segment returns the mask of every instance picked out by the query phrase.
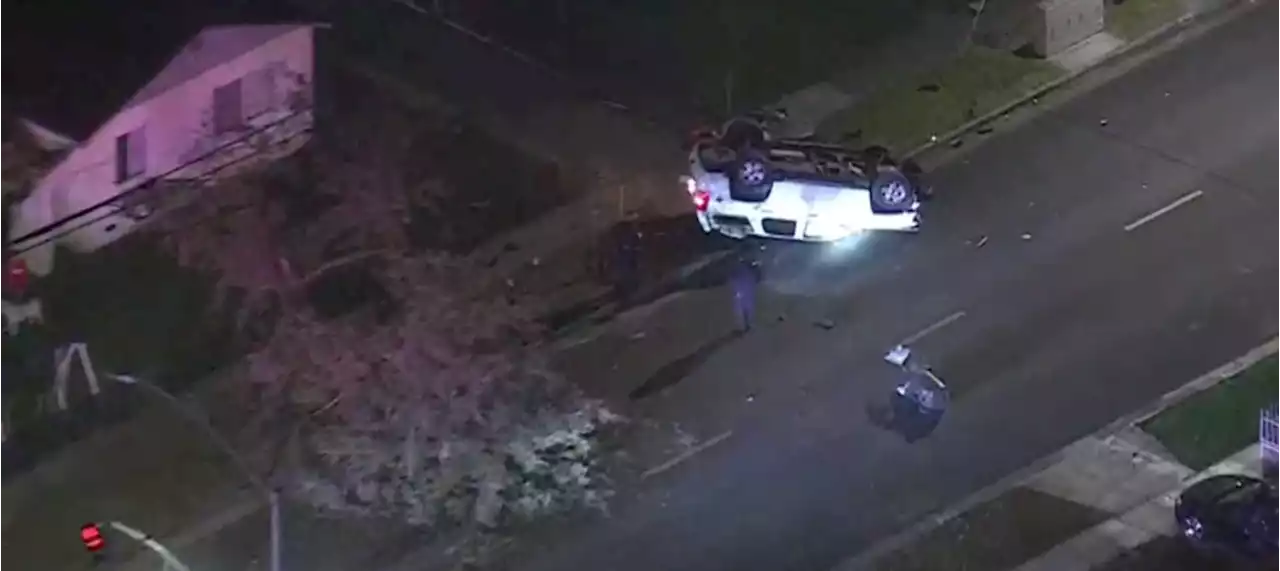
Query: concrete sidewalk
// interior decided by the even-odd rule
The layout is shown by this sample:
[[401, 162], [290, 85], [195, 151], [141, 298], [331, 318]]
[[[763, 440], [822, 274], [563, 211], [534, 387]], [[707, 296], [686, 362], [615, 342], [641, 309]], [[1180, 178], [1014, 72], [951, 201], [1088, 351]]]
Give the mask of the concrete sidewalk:
[[[1231, 362], [1182, 386], [1143, 409], [1094, 434], [1072, 443], [1060, 451], [925, 522], [839, 565], [838, 570], [914, 571], [934, 568], [942, 557], [956, 568], [1028, 571], [1083, 571], [1094, 569], [1156, 539], [1177, 537], [1172, 508], [1179, 493], [1203, 478], [1226, 473], [1262, 475], [1263, 465], [1257, 443], [1198, 473], [1179, 462], [1152, 436], [1139, 428], [1139, 423], [1217, 385], [1273, 354], [1278, 350], [1274, 339]], [[1028, 491], [1053, 500], [1049, 507], [1020, 508]], [[994, 529], [1010, 533], [1024, 533], [1018, 526], [1037, 528], [1017, 537], [982, 537]], [[994, 526], [990, 520], [1002, 518], [1017, 520]]]
[[[1172, 462], [1158, 462], [1159, 467], [1149, 472], [1166, 476], [1182, 474], [1171, 487], [1166, 485], [1155, 497], [1121, 512], [1115, 517], [1093, 527], [1062, 543], [1040, 556], [1017, 567], [1015, 571], [1086, 571], [1094, 569], [1122, 556], [1127, 552], [1162, 537], [1175, 537], [1178, 533], [1173, 514], [1173, 508], [1179, 493], [1202, 479], [1222, 474], [1243, 474], [1257, 476], [1263, 474], [1259, 446], [1254, 444], [1200, 473], [1190, 474], [1186, 467]], [[1126, 479], [1114, 483], [1121, 494], [1100, 486], [1092, 488], [1094, 497], [1143, 497], [1148, 495], [1129, 485]], [[1046, 485], [1072, 485], [1077, 479], [1070, 474], [1058, 474], [1056, 483], [1051, 477], [1046, 479]], [[1139, 454], [1148, 454], [1140, 450], [1134, 450], [1135, 464]], [[1106, 485], [1105, 481], [1093, 480], [1093, 484]], [[1166, 477], [1156, 477], [1159, 482], [1167, 481]], [[1137, 481], [1150, 481], [1140, 475]]]

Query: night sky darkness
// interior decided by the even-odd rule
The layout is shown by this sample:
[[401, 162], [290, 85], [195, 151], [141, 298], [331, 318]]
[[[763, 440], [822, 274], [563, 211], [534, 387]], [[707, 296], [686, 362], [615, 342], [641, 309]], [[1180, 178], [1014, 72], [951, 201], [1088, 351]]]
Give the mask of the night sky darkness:
[[1, 100], [6, 114], [26, 115], [76, 138], [86, 136], [161, 69], [179, 48], [205, 25], [298, 20], [283, 8], [271, 8], [271, 1], [231, 0], [7, 0], [4, 5]]

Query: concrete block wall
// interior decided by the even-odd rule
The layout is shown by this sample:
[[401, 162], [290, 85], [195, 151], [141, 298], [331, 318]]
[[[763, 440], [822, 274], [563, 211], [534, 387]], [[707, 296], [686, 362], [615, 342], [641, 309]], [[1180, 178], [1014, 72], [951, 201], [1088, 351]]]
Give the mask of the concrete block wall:
[[1032, 45], [1036, 53], [1043, 57], [1051, 57], [1103, 30], [1105, 22], [1105, 0], [1044, 0], [1037, 5], [1036, 15], [1033, 20]]

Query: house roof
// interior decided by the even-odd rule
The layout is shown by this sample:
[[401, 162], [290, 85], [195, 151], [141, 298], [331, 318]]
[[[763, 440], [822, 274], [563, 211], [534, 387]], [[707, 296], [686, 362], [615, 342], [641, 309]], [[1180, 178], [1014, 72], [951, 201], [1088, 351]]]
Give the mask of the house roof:
[[175, 2], [171, 0], [122, 0], [114, 3], [97, 0], [17, 0], [5, 4], [11, 18], [6, 19], [6, 48], [2, 55], [3, 94], [6, 112], [28, 118], [56, 132], [82, 141], [119, 110], [145, 100], [205, 70], [216, 61], [240, 54], [295, 26], [252, 24], [256, 22], [292, 20], [291, 11], [269, 2], [206, 0]]
[[31, 190], [31, 185], [59, 160], [62, 155], [75, 145], [74, 141], [63, 139], [49, 132], [43, 127], [25, 119], [4, 113], [0, 118], [0, 137], [3, 141], [3, 174], [2, 178], [5, 200], [24, 195]]
[[297, 24], [266, 24], [262, 25], [233, 25], [208, 27], [189, 40], [173, 58], [141, 89], [120, 108], [125, 109], [145, 102], [223, 62], [227, 61], [245, 53], [301, 26]]

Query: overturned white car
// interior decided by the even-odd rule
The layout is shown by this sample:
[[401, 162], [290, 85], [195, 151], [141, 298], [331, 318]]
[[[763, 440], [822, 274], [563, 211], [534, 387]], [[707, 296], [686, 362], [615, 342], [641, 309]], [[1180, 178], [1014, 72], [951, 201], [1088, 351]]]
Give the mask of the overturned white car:
[[900, 168], [883, 148], [875, 147], [856, 151], [841, 146], [800, 139], [773, 139], [758, 118], [733, 120], [719, 132], [699, 134], [693, 142], [689, 160], [690, 174], [680, 179], [693, 202], [700, 225], [707, 233], [714, 231], [737, 239], [749, 236], [820, 242], [836, 241], [864, 231], [877, 230], [916, 232], [920, 226], [919, 204], [929, 193], [920, 183], [920, 170], [911, 163]]

